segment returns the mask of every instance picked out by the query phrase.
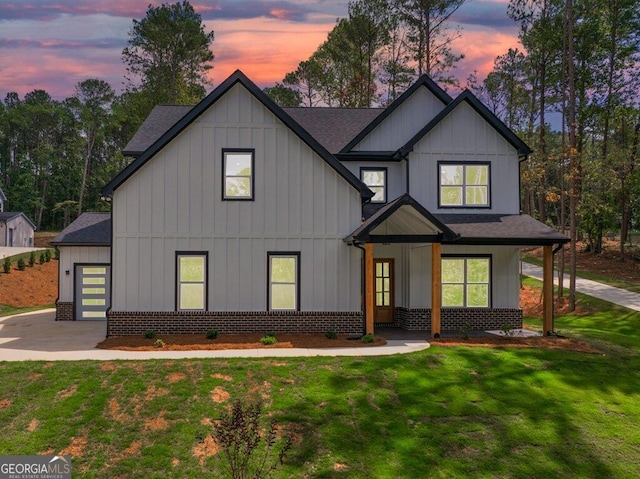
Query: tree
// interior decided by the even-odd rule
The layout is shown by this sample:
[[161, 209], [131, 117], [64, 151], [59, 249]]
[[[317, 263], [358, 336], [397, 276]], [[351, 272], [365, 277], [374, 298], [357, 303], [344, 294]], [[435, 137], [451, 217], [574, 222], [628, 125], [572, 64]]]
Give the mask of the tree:
[[214, 38], [214, 32], [205, 33], [201, 17], [186, 0], [180, 3], [165, 4], [155, 7], [150, 5], [143, 20], [134, 20], [127, 46], [122, 50], [122, 57], [127, 69], [127, 92], [141, 92], [146, 96], [153, 99], [153, 103], [186, 104], [194, 104], [203, 98], [206, 92], [205, 87], [210, 84], [206, 74], [212, 67], [214, 56], [210, 48]]
[[450, 18], [467, 0], [394, 0], [394, 7], [399, 12], [401, 20], [407, 29], [406, 44], [416, 65], [416, 73], [420, 75], [426, 73], [439, 83], [457, 86], [458, 82], [451, 72], [457, 62], [464, 58], [463, 54], [454, 53], [451, 46], [453, 41], [461, 36], [458, 30], [447, 23]]
[[86, 144], [83, 157], [82, 179], [78, 196], [77, 210], [79, 216], [82, 212], [88, 173], [98, 143], [103, 137], [106, 123], [109, 116], [111, 103], [115, 97], [115, 93], [111, 86], [105, 81], [96, 79], [87, 79], [77, 84], [75, 88], [75, 95], [70, 102], [76, 111], [79, 120], [83, 138]]
[[277, 83], [272, 87], [267, 87], [262, 90], [276, 103], [282, 107], [297, 107], [301, 105], [302, 101], [302, 97], [300, 93], [294, 89], [286, 86], [281, 83]]

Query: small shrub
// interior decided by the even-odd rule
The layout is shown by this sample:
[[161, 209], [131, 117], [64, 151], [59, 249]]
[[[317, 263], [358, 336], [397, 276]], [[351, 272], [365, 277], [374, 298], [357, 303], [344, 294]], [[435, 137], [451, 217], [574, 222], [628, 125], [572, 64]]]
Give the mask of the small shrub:
[[144, 332], [144, 337], [148, 339], [152, 339], [155, 338], [156, 334], [157, 333], [153, 330], [148, 330]]
[[4, 260], [3, 265], [3, 269], [4, 273], [9, 274], [11, 269], [11, 262], [9, 257], [6, 257]]
[[335, 331], [330, 330], [325, 333], [326, 338], [329, 339], [337, 339], [338, 335], [337, 334]]
[[374, 342], [374, 335], [372, 334], [365, 334], [361, 339], [362, 342], [366, 344], [369, 344]]
[[46, 249], [45, 252], [45, 258], [46, 262], [50, 262], [51, 258], [52, 258], [51, 251], [50, 249]]
[[155, 340], [154, 345], [155, 347], [160, 348], [164, 347], [165, 346], [165, 342], [163, 340], [158, 338], [158, 339]]
[[58, 247], [55, 247], [54, 252], [54, 258], [57, 260], [61, 259], [60, 258], [60, 252]]
[[460, 328], [460, 332], [464, 339], [468, 339], [470, 335], [471, 329], [471, 324], [469, 321], [465, 321], [461, 329]]
[[261, 404], [243, 406], [242, 402], [236, 400], [233, 405], [231, 411], [223, 412], [219, 420], [213, 423], [213, 436], [222, 453], [216, 455], [219, 461], [224, 461], [221, 465], [232, 479], [250, 478], [257, 479], [264, 479], [271, 476], [278, 464], [282, 464], [286, 454], [293, 444], [290, 437], [282, 434], [282, 430], [278, 431], [276, 419], [271, 419], [268, 424], [263, 424], [267, 419], [263, 416]]
[[29, 263], [28, 261], [30, 267], [34, 267], [36, 260], [36, 256], [34, 251], [33, 250], [30, 254], [29, 261]]
[[260, 339], [260, 342], [264, 345], [272, 345], [277, 343], [277, 339], [273, 333], [268, 333]]
[[514, 327], [509, 324], [503, 324], [500, 328], [502, 332], [504, 337], [509, 338], [513, 337], [515, 336], [515, 332], [513, 328]]
[[26, 267], [25, 262], [23, 258], [19, 258], [17, 262], [17, 266], [18, 270], [23, 271], [24, 271]]
[[41, 253], [39, 257], [39, 262], [41, 265], [45, 263], [46, 261], [46, 257], [44, 253]]
[[208, 329], [206, 333], [206, 338], [209, 339], [213, 340], [217, 339], [219, 333], [217, 329]]

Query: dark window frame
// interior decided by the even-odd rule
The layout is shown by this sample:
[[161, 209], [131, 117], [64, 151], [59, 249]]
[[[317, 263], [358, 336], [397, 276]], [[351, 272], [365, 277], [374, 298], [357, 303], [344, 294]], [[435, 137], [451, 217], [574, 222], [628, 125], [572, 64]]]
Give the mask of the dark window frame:
[[[301, 300], [301, 260], [300, 262], [301, 255], [300, 251], [267, 251], [267, 311], [301, 311], [301, 306], [300, 302]], [[296, 289], [296, 307], [293, 309], [273, 309], [271, 303], [271, 289], [272, 285], [271, 276], [271, 257], [295, 257], [296, 261], [296, 281], [295, 285]]]
[[[441, 254], [441, 272], [443, 271], [442, 264], [442, 260], [447, 259], [465, 259], [464, 283], [462, 283], [464, 287], [464, 306], [444, 306], [442, 297], [444, 284], [459, 284], [457, 283], [443, 283], [441, 273], [441, 304], [443, 309], [453, 309], [457, 308], [468, 309], [489, 309], [493, 307], [493, 254]], [[467, 274], [466, 259], [482, 259], [489, 259], [488, 298], [488, 306], [467, 306], [467, 285], [469, 284], [467, 281]], [[473, 284], [480, 284], [478, 283], [470, 283]]]
[[[222, 188], [221, 195], [223, 201], [255, 201], [255, 148], [222, 148], [222, 155], [221, 167], [222, 173]], [[226, 156], [230, 153], [251, 153], [251, 174], [250, 178], [251, 184], [251, 189], [250, 196], [243, 197], [226, 196], [226, 181], [228, 177], [226, 170]]]
[[374, 167], [368, 166], [366, 167], [360, 167], [360, 180], [366, 185], [363, 179], [363, 172], [370, 171], [376, 171], [376, 172], [380, 171], [384, 172], [384, 183], [383, 187], [384, 191], [384, 197], [383, 201], [374, 201], [372, 197], [370, 204], [386, 204], [388, 201], [388, 167]]
[[[445, 209], [491, 209], [492, 201], [492, 189], [491, 162], [487, 161], [457, 161], [445, 160], [437, 162], [437, 181], [438, 203], [438, 208]], [[487, 205], [480, 205], [466, 204], [466, 166], [487, 166]], [[461, 186], [459, 185], [442, 185], [441, 180], [441, 166], [463, 166], [463, 174], [462, 195], [463, 205], [442, 205], [442, 186]], [[471, 186], [479, 186], [477, 185], [468, 185]]]
[[[175, 269], [174, 273], [175, 291], [175, 311], [179, 312], [198, 311], [208, 311], [209, 309], [208, 305], [209, 279], [209, 251], [175, 251]], [[204, 309], [180, 309], [180, 287], [182, 283], [180, 280], [180, 257], [184, 256], [189, 256], [204, 257], [205, 261], [204, 296]]]

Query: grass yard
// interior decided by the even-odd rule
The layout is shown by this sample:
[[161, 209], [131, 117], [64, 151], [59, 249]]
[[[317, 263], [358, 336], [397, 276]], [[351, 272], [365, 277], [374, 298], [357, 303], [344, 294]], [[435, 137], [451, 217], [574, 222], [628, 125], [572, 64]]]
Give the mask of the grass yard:
[[0, 450], [2, 454], [61, 453], [73, 455], [74, 478], [187, 478], [218, 477], [215, 444], [210, 438], [211, 422], [237, 398], [262, 398], [269, 415], [279, 419], [283, 430], [292, 435], [295, 446], [274, 477], [281, 478], [613, 478], [640, 477], [640, 315], [597, 302], [598, 313], [581, 316], [563, 316], [556, 319], [557, 331], [589, 341], [602, 349], [603, 355], [538, 349], [499, 349], [479, 347], [436, 347], [410, 355], [375, 358], [318, 358], [263, 360], [187, 360], [183, 361], [0, 363]]

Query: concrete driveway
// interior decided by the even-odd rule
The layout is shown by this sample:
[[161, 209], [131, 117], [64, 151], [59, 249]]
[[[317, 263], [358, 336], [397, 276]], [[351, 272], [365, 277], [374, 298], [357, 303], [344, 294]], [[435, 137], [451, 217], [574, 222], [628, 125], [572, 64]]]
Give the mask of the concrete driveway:
[[2, 246], [0, 249], [0, 259], [4, 259], [5, 257], [12, 256], [33, 251], [39, 251], [45, 248], [39, 248], [17, 247], [8, 247]]
[[412, 352], [428, 348], [429, 344], [426, 340], [406, 339], [389, 340], [385, 346], [377, 347], [258, 349], [238, 350], [198, 351], [151, 351], [139, 352], [95, 349], [95, 346], [106, 337], [106, 321], [55, 321], [55, 310], [50, 309], [36, 312], [0, 318], [0, 361], [47, 360], [132, 360], [155, 359], [208, 358], [254, 358], [277, 357], [328, 356], [379, 356]]

